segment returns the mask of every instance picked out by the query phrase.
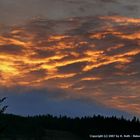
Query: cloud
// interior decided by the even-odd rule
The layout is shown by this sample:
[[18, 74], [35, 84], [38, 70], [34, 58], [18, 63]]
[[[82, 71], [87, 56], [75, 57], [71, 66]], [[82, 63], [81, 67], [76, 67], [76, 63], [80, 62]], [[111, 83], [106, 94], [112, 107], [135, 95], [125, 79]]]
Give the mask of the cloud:
[[22, 54], [22, 47], [18, 46], [10, 45], [3, 45], [5, 46], [0, 46], [0, 52], [1, 54], [5, 54], [6, 55], [7, 54], [12, 55], [16, 55], [19, 54], [17, 55]]
[[[140, 36], [139, 28], [140, 18], [133, 18], [117, 16], [94, 16], [92, 17], [76, 17], [71, 19], [55, 20], [42, 19], [38, 18], [30, 21], [23, 25], [11, 27], [7, 32], [1, 33], [0, 40], [0, 78], [1, 76], [0, 86], [11, 89], [14, 87], [23, 87], [27, 93], [31, 90], [35, 91], [36, 90], [40, 91], [42, 88], [44, 94], [50, 95], [54, 98], [69, 99], [75, 99], [80, 98], [88, 99], [94, 102], [97, 102], [106, 106], [111, 106], [118, 109], [138, 114], [140, 113], [138, 100], [140, 87], [139, 70], [140, 65], [139, 61], [140, 49], [139, 34]], [[52, 92], [49, 93], [45, 91], [56, 89], [57, 93], [53, 96]], [[59, 29], [57, 27], [65, 27]]]
[[139, 18], [140, 12], [140, 2], [137, 0], [109, 0], [58, 0], [30, 0], [26, 1], [22, 0], [11, 0], [13, 1], [5, 0], [1, 0], [0, 3], [0, 21], [5, 25], [17, 24], [21, 24], [26, 21], [30, 20], [31, 18], [42, 17], [49, 19], [60, 19], [76, 17], [95, 16], [119, 15], [122, 16], [136, 17]]
[[66, 115], [72, 117], [76, 117], [91, 116], [94, 114], [98, 114], [108, 116], [116, 115], [117, 117], [121, 117], [122, 115], [127, 118], [131, 118], [134, 116], [131, 114], [126, 112], [111, 108], [109, 108], [91, 100], [80, 97], [76, 98], [70, 98], [72, 99], [67, 98], [63, 101], [63, 97], [72, 93], [68, 92], [67, 93], [63, 90], [57, 89], [50, 90], [45, 88], [46, 89], [37, 89], [20, 86], [16, 86], [18, 87], [7, 88], [3, 87], [0, 87], [0, 97], [8, 97], [4, 104], [8, 105], [8, 107], [6, 111], [8, 113], [13, 113], [19, 115], [28, 116], [26, 115], [48, 114], [46, 113], [51, 114], [59, 116], [62, 115]]

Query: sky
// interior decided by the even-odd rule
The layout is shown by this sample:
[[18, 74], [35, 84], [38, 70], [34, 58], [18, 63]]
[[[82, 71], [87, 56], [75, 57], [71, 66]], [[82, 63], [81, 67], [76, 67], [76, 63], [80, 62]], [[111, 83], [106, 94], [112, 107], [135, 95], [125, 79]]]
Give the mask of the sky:
[[0, 97], [8, 97], [6, 102], [9, 106], [6, 112], [22, 115], [33, 115], [50, 113], [56, 115], [81, 116], [97, 114], [110, 116], [112, 115], [130, 117], [134, 115], [140, 116], [140, 31], [140, 0], [52, 0], [27, 0], [0, 0]]

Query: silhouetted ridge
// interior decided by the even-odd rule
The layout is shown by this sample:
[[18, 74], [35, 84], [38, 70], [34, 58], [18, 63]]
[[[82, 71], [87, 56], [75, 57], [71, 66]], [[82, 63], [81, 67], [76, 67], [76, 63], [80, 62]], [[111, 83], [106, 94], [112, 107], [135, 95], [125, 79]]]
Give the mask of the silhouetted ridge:
[[121, 118], [111, 117], [105, 117], [98, 115], [99, 116], [76, 118], [70, 118], [66, 116], [62, 116], [58, 117], [50, 115], [42, 115], [30, 117], [23, 117], [14, 115], [6, 114], [1, 114], [0, 116], [0, 120], [1, 124], [6, 126], [5, 132], [2, 135], [2, 137], [14, 137], [18, 135], [21, 136], [30, 138], [31, 137], [39, 138], [41, 140], [46, 135], [46, 131], [49, 130], [56, 130], [70, 132], [84, 138], [89, 138], [89, 135], [92, 134], [96, 135], [99, 134], [130, 134], [140, 134], [140, 121], [135, 117], [131, 120], [127, 120], [122, 117]]

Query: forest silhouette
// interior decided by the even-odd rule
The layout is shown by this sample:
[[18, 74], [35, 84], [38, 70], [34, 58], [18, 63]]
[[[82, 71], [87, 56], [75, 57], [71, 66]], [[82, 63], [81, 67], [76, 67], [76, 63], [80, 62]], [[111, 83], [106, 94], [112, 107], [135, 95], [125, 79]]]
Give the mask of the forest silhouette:
[[1, 126], [5, 126], [5, 128], [1, 133], [1, 138], [3, 137], [7, 137], [13, 139], [17, 136], [19, 136], [29, 138], [33, 138], [36, 140], [40, 140], [44, 138], [46, 134], [47, 129], [48, 130], [54, 130], [71, 132], [84, 139], [90, 139], [88, 135], [108, 135], [112, 134], [125, 135], [139, 135], [140, 133], [140, 121], [135, 117], [131, 120], [127, 120], [122, 117], [121, 118], [111, 117], [105, 117], [98, 115], [99, 116], [76, 118], [70, 118], [66, 116], [60, 116], [58, 117], [50, 115], [44, 115], [23, 117], [10, 114], [1, 114], [0, 117], [0, 122]]
[[52, 133], [52, 135], [59, 132], [69, 132], [77, 136], [81, 140], [87, 140], [92, 139], [88, 136], [93, 135], [132, 135], [130, 136], [136, 135], [140, 135], [140, 122], [138, 118], [134, 117], [130, 120], [131, 119], [125, 119], [123, 116], [120, 118], [115, 117], [117, 116], [107, 117], [99, 115], [95, 115], [87, 117], [87, 116], [79, 118], [80, 117], [72, 118], [65, 116], [59, 116], [48, 115], [26, 116], [26, 117], [10, 114], [8, 114], [4, 113], [4, 112], [7, 107], [8, 106], [2, 106], [1, 103], [7, 98], [4, 98], [0, 100], [0, 140], [30, 140], [58, 140], [56, 139], [47, 139], [45, 138], [48, 133]]

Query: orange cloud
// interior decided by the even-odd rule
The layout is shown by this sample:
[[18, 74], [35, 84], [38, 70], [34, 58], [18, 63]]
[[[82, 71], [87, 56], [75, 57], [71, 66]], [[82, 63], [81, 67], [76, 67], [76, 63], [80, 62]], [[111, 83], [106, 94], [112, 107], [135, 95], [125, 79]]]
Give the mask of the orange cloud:
[[105, 17], [101, 17], [99, 18], [103, 19], [115, 22], [116, 23], [127, 25], [130, 24], [139, 24], [140, 23], [140, 19], [138, 18], [122, 17], [123, 16], [103, 16]]
[[[131, 107], [135, 113], [140, 113], [139, 109], [140, 105], [135, 99], [140, 97], [136, 94], [140, 90], [139, 81], [139, 69], [140, 65], [139, 61], [140, 49], [140, 34], [139, 29], [140, 19], [114, 16], [109, 16], [107, 17], [102, 17], [92, 18], [85, 20], [73, 18], [73, 20], [67, 20], [67, 22], [74, 23], [68, 25], [73, 27], [67, 27], [66, 31], [60, 32], [56, 31], [57, 22], [52, 26], [48, 27], [47, 21], [43, 23], [44, 26], [40, 26], [42, 21], [35, 22], [37, 21], [30, 22], [22, 27], [13, 27], [10, 31], [0, 35], [0, 78], [1, 76], [0, 85], [3, 86], [23, 86], [43, 88], [47, 87], [54, 88], [59, 88], [65, 90], [69, 90], [75, 94], [70, 95], [70, 97], [81, 96], [92, 99], [109, 106], [128, 111]], [[92, 23], [97, 21], [104, 24], [99, 25]], [[59, 21], [59, 24], [65, 24], [65, 21]], [[133, 103], [129, 104], [131, 101], [127, 99], [133, 99]], [[74, 25], [75, 21], [80, 23]], [[135, 27], [135, 31], [131, 29]], [[123, 98], [120, 94], [124, 94]], [[132, 89], [129, 92], [128, 89]], [[45, 26], [46, 22], [47, 26]]]

